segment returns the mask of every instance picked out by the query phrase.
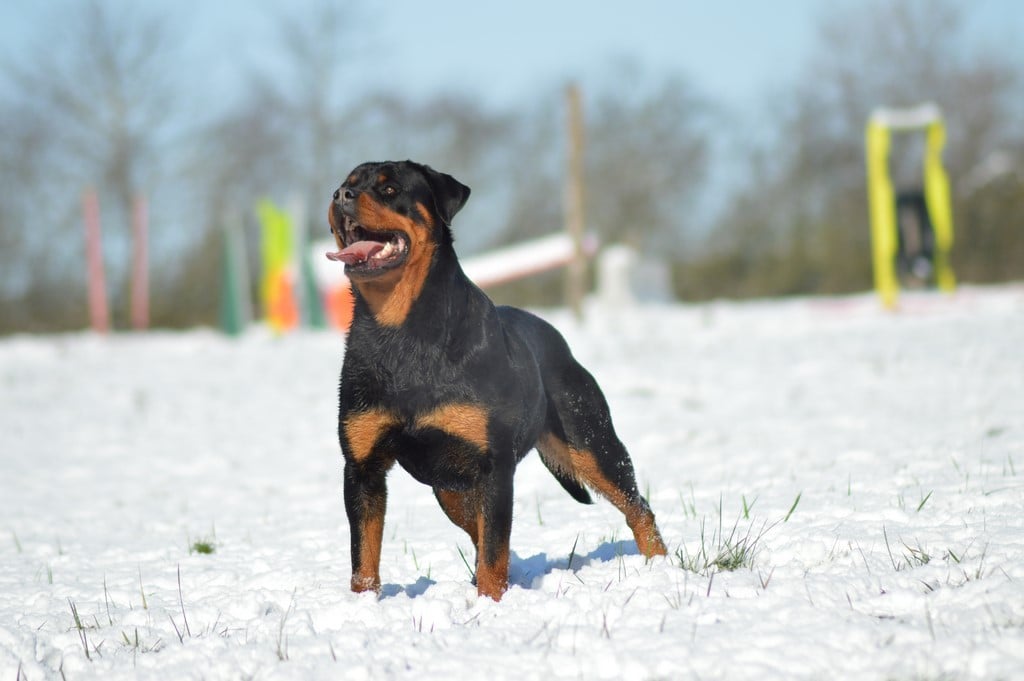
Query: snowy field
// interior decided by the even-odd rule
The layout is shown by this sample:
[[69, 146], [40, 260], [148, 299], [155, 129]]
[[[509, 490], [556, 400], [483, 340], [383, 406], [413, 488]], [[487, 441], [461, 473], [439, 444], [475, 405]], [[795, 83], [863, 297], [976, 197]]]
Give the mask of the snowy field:
[[621, 517], [606, 501], [583, 507], [570, 499], [532, 454], [517, 474], [511, 587], [501, 603], [478, 598], [465, 562], [474, 560], [467, 537], [446, 520], [430, 493], [397, 467], [391, 474], [380, 597], [349, 592], [348, 528], [341, 496], [341, 460], [335, 437], [336, 384], [344, 346], [337, 334], [309, 332], [278, 339], [256, 330], [236, 341], [209, 331], [99, 337], [88, 334], [0, 339], [0, 680], [27, 679], [767, 679], [1024, 679], [1024, 288], [964, 288], [954, 297], [908, 295], [901, 313], [882, 313], [872, 296], [648, 308], [614, 313], [594, 308], [581, 326], [559, 311], [549, 314], [602, 385], [673, 556], [644, 562]]

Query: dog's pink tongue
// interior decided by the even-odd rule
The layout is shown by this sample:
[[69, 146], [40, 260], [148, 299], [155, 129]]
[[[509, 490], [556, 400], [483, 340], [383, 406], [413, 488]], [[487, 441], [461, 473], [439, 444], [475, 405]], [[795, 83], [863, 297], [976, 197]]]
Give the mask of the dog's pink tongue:
[[367, 261], [375, 254], [384, 248], [384, 244], [376, 241], [359, 241], [352, 244], [340, 251], [326, 253], [327, 258], [334, 261], [340, 261], [346, 264], [351, 265]]

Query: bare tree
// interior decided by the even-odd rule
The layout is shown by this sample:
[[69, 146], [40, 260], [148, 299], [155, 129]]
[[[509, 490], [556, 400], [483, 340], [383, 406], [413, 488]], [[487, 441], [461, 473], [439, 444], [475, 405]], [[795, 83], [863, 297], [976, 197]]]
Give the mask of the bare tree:
[[[169, 42], [166, 24], [136, 8], [92, 0], [62, 9], [61, 20], [49, 22], [36, 45], [23, 60], [4, 64], [4, 74], [11, 82], [9, 108], [18, 119], [14, 128], [25, 155], [15, 163], [25, 174], [29, 192], [12, 200], [33, 202], [32, 210], [18, 208], [27, 223], [26, 251], [40, 248], [43, 240], [60, 239], [65, 250], [80, 234], [79, 193], [87, 186], [95, 186], [105, 207], [105, 247], [111, 280], [123, 282], [114, 289], [125, 293], [129, 226], [134, 196], [162, 182], [165, 161], [159, 150], [165, 150], [172, 130], [174, 97], [168, 81], [166, 62]], [[62, 280], [68, 270], [66, 257], [55, 276]], [[45, 278], [46, 270], [34, 274], [35, 278]], [[68, 297], [68, 291], [62, 286], [60, 297]]]
[[631, 84], [628, 89], [617, 87], [598, 92], [587, 112], [587, 209], [589, 226], [597, 231], [605, 242], [625, 242], [649, 254], [677, 255], [683, 252], [682, 244], [687, 234], [697, 231], [696, 200], [708, 176], [711, 146], [709, 142], [712, 107], [694, 88], [679, 75], [651, 82], [636, 65], [626, 63], [612, 70], [611, 82]]
[[335, 182], [356, 163], [367, 160], [400, 160], [408, 158], [426, 163], [455, 176], [472, 188], [472, 198], [459, 216], [454, 232], [462, 254], [472, 253], [486, 247], [503, 226], [512, 194], [511, 186], [517, 163], [524, 121], [522, 112], [491, 110], [467, 95], [445, 92], [416, 102], [386, 93], [378, 93], [356, 103], [342, 122], [350, 140], [343, 149], [349, 161], [335, 173]]
[[[306, 206], [319, 208], [329, 195], [338, 172], [338, 159], [344, 145], [345, 131], [341, 123], [345, 102], [342, 97], [345, 90], [342, 75], [351, 58], [342, 52], [357, 12], [352, 2], [346, 7], [333, 2], [320, 2], [308, 16], [291, 15], [282, 19], [282, 42], [288, 61], [288, 70], [291, 75], [286, 86], [278, 91], [281, 112], [297, 125], [293, 128], [292, 148], [297, 157], [294, 166]], [[316, 210], [311, 219], [318, 224], [323, 221], [315, 219], [324, 211]]]
[[22, 102], [0, 102], [0, 126], [4, 131], [4, 142], [0, 147], [0, 183], [4, 187], [0, 210], [0, 333], [43, 330], [81, 326], [87, 322], [84, 295], [78, 300], [67, 291], [84, 289], [84, 273], [77, 279], [75, 267], [69, 267], [81, 251], [79, 234], [56, 233], [47, 219], [72, 220], [77, 214], [77, 203], [73, 194], [69, 198], [70, 206], [48, 196], [42, 187], [56, 161], [47, 126]]

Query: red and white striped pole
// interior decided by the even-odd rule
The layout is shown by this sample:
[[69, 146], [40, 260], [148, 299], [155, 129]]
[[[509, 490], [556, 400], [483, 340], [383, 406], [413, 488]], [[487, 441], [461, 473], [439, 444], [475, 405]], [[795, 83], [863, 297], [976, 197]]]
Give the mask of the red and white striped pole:
[[135, 198], [133, 205], [132, 223], [133, 243], [132, 276], [130, 293], [132, 325], [135, 330], [144, 330], [148, 327], [149, 319], [149, 288], [148, 265], [148, 205], [145, 197], [140, 195]]
[[99, 205], [96, 191], [88, 188], [82, 196], [88, 276], [88, 299], [92, 329], [98, 333], [106, 333], [109, 329], [109, 313], [107, 303], [102, 252]]

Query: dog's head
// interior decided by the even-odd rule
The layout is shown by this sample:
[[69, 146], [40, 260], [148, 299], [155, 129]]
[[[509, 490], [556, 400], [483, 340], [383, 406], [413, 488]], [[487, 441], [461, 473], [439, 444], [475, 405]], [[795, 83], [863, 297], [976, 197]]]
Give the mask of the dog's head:
[[347, 275], [356, 282], [372, 280], [410, 268], [420, 270], [427, 268], [439, 243], [451, 240], [450, 226], [452, 219], [469, 197], [470, 189], [451, 176], [410, 161], [397, 162], [369, 162], [357, 166], [334, 193], [328, 212], [330, 228], [340, 250], [326, 255], [329, 259], [345, 262]]

